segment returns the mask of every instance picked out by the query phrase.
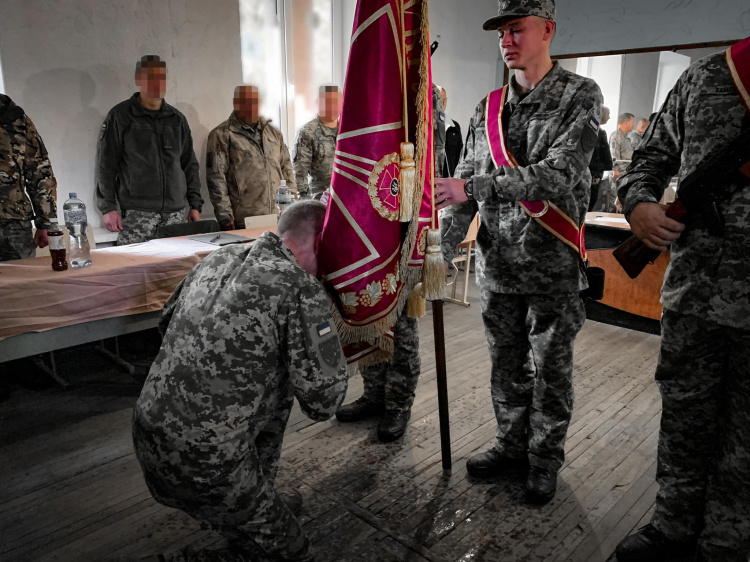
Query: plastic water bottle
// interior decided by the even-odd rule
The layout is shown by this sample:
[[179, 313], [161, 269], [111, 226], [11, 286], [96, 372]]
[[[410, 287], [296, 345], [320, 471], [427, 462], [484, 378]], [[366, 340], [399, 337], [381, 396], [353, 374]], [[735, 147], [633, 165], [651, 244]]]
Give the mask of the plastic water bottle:
[[90, 247], [87, 237], [87, 220], [85, 204], [77, 198], [77, 193], [69, 193], [69, 199], [64, 203], [63, 210], [65, 223], [69, 233], [70, 238], [69, 257], [70, 262], [73, 268], [82, 268], [92, 266]]
[[286, 180], [281, 180], [280, 186], [277, 188], [276, 195], [276, 204], [278, 211], [278, 217], [280, 218], [283, 213], [293, 202], [293, 197], [290, 188], [286, 184]]

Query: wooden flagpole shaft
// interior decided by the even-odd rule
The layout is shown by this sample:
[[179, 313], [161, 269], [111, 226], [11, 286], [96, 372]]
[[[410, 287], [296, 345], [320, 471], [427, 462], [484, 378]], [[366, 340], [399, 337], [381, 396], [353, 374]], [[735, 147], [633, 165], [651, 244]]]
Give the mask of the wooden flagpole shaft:
[[436, 376], [438, 391], [438, 400], [442, 463], [443, 470], [450, 472], [452, 468], [452, 461], [449, 417], [449, 406], [447, 384], [447, 377], [443, 309], [443, 300], [434, 300], [432, 304], [435, 346], [436, 362]]

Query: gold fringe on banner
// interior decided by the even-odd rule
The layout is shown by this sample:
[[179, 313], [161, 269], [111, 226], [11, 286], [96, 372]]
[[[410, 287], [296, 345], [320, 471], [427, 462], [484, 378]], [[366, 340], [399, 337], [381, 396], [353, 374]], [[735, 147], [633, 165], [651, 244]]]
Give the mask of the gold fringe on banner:
[[413, 143], [407, 142], [403, 142], [400, 146], [401, 157], [400, 164], [400, 170], [399, 189], [400, 193], [399, 210], [401, 222], [408, 222], [412, 220], [414, 208], [414, 198], [420, 196], [417, 180], [416, 164], [414, 160], [414, 154], [415, 148]]

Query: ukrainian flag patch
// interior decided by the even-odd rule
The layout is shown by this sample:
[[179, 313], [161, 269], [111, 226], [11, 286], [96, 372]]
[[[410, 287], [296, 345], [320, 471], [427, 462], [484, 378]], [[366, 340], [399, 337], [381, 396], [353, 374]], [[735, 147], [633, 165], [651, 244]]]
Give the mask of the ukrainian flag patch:
[[592, 129], [596, 132], [598, 132], [600, 125], [600, 123], [593, 117], [591, 117], [589, 123]]
[[317, 330], [319, 337], [323, 337], [327, 335], [332, 332], [332, 329], [329, 322], [325, 322], [317, 326]]

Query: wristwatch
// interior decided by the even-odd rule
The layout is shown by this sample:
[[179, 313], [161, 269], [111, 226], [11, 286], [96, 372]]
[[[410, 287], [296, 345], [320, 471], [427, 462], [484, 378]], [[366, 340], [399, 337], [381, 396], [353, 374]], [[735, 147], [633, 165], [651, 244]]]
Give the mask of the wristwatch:
[[473, 188], [473, 179], [468, 179], [464, 185], [464, 191], [469, 201], [473, 200], [474, 199]]

